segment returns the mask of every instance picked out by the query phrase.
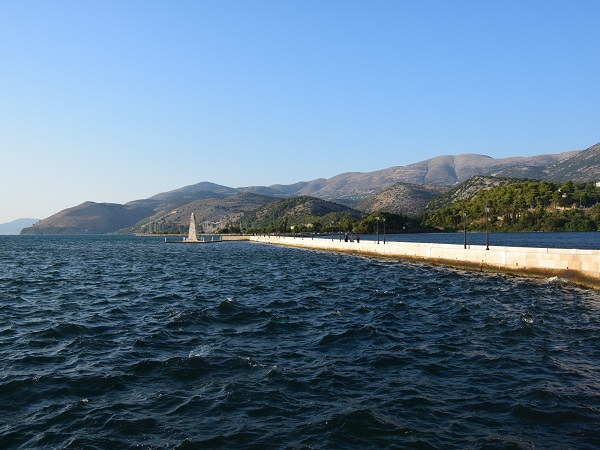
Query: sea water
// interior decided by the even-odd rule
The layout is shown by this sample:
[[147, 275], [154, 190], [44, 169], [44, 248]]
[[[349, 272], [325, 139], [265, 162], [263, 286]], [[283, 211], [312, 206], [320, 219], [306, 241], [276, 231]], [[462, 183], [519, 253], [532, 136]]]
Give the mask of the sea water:
[[305, 448], [597, 448], [600, 444], [600, 296], [597, 290], [582, 289], [557, 279], [531, 279], [470, 272], [420, 264], [240, 242], [187, 245], [165, 244], [162, 239], [122, 236], [70, 237], [14, 236], [0, 238], [0, 448], [139, 449], [246, 448], [300, 449]]

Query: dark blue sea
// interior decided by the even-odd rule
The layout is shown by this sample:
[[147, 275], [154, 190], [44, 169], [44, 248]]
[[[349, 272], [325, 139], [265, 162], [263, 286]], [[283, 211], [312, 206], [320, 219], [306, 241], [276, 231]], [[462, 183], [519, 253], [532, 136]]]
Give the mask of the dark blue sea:
[[427, 265], [242, 242], [228, 242], [197, 245], [165, 244], [162, 239], [127, 236], [65, 237], [52, 236], [2, 236], [0, 246], [0, 449], [346, 449], [462, 448], [485, 449], [596, 449], [600, 447], [600, 293], [554, 279], [531, 279], [464, 271]]

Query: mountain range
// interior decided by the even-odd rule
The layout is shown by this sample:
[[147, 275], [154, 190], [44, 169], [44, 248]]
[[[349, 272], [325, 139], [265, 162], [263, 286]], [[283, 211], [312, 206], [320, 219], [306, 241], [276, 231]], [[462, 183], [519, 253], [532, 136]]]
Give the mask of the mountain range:
[[257, 186], [235, 188], [204, 182], [161, 193], [147, 199], [136, 200], [123, 205], [117, 204], [87, 202], [64, 210], [22, 230], [22, 234], [102, 234], [120, 232], [153, 232], [187, 226], [191, 211], [210, 231], [226, 222], [233, 223], [246, 213], [278, 199], [302, 196], [314, 197], [330, 202], [331, 212], [341, 204], [363, 212], [384, 211], [409, 214], [414, 214], [424, 210], [428, 203], [460, 183], [480, 175], [509, 178], [529, 178], [559, 181], [600, 181], [600, 143], [584, 150], [524, 157], [515, 157], [498, 159], [478, 154], [444, 155], [406, 166], [397, 166], [367, 173], [355, 172], [343, 173], [328, 179], [319, 179], [287, 185]]
[[6, 223], [0, 224], [0, 235], [16, 235], [20, 234], [21, 230], [24, 228], [29, 227], [38, 221], [40, 219], [21, 218], [23, 219], [19, 219]]

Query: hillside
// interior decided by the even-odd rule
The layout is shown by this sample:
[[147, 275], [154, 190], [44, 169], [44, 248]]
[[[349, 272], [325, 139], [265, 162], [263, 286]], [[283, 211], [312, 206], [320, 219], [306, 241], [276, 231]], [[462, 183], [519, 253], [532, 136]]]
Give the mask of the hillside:
[[[354, 172], [341, 174], [328, 179], [320, 179], [309, 182], [296, 192], [297, 195], [309, 195], [346, 204], [350, 202], [359, 202], [399, 182], [421, 185], [433, 185], [450, 186], [467, 180], [477, 175], [495, 175], [503, 171], [520, 171], [523, 167], [528, 168], [530, 174], [541, 174], [549, 166], [576, 155], [580, 151], [574, 151], [555, 154], [496, 159], [488, 156], [473, 154], [464, 154], [456, 156], [444, 155], [406, 166], [398, 166], [376, 171], [365, 173]], [[587, 176], [600, 179], [600, 170], [593, 169], [589, 172]]]
[[599, 143], [581, 152], [576, 153], [570, 157], [560, 161], [547, 167], [545, 171], [545, 178], [554, 181], [564, 181], [569, 180], [583, 182], [600, 180], [600, 143]]
[[489, 190], [501, 186], [505, 186], [522, 180], [513, 178], [501, 177], [479, 176], [474, 177], [460, 184], [455, 186], [443, 194], [430, 201], [427, 205], [425, 209], [429, 211], [445, 207], [455, 202], [463, 200], [470, 200], [482, 191]]
[[568, 157], [544, 166], [518, 165], [493, 170], [488, 174], [499, 177], [524, 178], [557, 181], [557, 182], [570, 180], [584, 182], [600, 180], [600, 143], [579, 152], [572, 152]]
[[369, 213], [380, 211], [398, 214], [411, 215], [415, 215], [423, 211], [430, 201], [448, 191], [451, 187], [443, 186], [424, 186], [406, 183], [396, 183], [390, 187], [354, 205], [356, 209]]
[[160, 211], [150, 216], [145, 218], [134, 226], [132, 231], [136, 233], [164, 233], [168, 232], [175, 233], [185, 232], [189, 226], [190, 216], [194, 211], [197, 223], [204, 232], [213, 232], [239, 220], [245, 212], [253, 210], [266, 203], [273, 202], [277, 198], [249, 193], [234, 194], [225, 198], [203, 198], [178, 207], [170, 211]]
[[86, 202], [78, 206], [66, 209], [29, 227], [22, 230], [20, 234], [58, 234], [62, 235], [75, 234], [105, 234], [114, 232], [119, 229], [130, 227], [143, 218], [152, 214], [152, 210], [142, 206], [134, 206], [106, 203]]
[[313, 225], [317, 222], [327, 225], [332, 221], [337, 221], [344, 217], [358, 218], [362, 216], [360, 212], [346, 206], [308, 196], [300, 196], [271, 202], [245, 214], [240, 220], [251, 228], [261, 228], [272, 227], [276, 228], [285, 223], [287, 226], [302, 226]]
[[147, 199], [137, 200], [126, 203], [127, 206], [140, 206], [153, 209], [157, 212], [167, 212], [181, 206], [202, 198], [224, 198], [239, 193], [236, 189], [208, 182], [202, 182], [187, 186], [181, 188], [157, 194]]
[[208, 182], [202, 182], [165, 192], [150, 197], [151, 200], [157, 200], [163, 203], [174, 201], [180, 202], [183, 200], [193, 201], [199, 198], [222, 198], [237, 193], [236, 189]]

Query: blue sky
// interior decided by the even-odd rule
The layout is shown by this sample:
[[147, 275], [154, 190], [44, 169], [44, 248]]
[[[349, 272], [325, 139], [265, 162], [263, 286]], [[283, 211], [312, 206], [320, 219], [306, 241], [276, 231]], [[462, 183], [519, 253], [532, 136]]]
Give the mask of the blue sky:
[[42, 218], [87, 200], [122, 203], [205, 180], [233, 187], [305, 181], [351, 171], [364, 172], [413, 163], [444, 154], [479, 153], [497, 158], [560, 152], [586, 148], [600, 141], [600, 38], [597, 31], [599, 1], [328, 1], [205, 0], [189, 1], [7, 1], [0, 1], [0, 223], [23, 217]]

